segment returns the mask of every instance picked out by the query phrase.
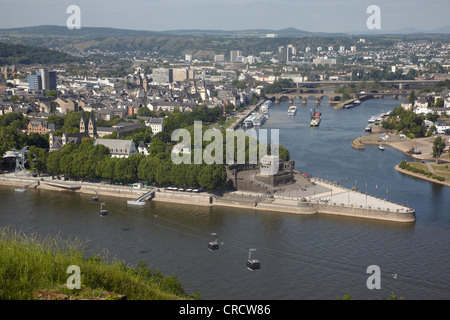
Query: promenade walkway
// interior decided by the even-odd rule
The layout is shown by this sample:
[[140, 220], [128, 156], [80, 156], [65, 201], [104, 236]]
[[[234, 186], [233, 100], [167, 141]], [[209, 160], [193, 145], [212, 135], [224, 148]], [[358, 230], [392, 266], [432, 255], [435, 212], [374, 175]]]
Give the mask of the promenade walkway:
[[394, 211], [407, 211], [407, 207], [397, 203], [391, 202], [386, 199], [379, 198], [362, 192], [350, 190], [339, 185], [335, 185], [320, 179], [313, 179], [316, 185], [329, 189], [325, 192], [318, 193], [313, 196], [309, 196], [308, 200], [312, 202], [316, 201], [339, 205], [354, 207], [367, 208]]

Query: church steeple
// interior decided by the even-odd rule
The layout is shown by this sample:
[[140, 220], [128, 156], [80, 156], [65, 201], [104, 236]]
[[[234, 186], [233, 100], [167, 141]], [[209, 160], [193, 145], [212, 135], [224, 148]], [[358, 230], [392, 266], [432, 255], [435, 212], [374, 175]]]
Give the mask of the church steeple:
[[79, 129], [80, 133], [84, 133], [88, 132], [87, 129], [88, 128], [86, 120], [86, 116], [84, 111], [82, 111], [80, 122], [80, 127]]
[[96, 122], [95, 120], [94, 113], [95, 112], [91, 111], [88, 126], [88, 133], [91, 138], [96, 136], [97, 134]]

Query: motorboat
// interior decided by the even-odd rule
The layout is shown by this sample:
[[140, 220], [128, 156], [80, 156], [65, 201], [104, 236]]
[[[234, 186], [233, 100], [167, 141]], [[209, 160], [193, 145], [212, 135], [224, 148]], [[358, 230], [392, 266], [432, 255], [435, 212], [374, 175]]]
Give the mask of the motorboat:
[[295, 116], [297, 112], [297, 107], [295, 106], [290, 106], [288, 110], [288, 116]]

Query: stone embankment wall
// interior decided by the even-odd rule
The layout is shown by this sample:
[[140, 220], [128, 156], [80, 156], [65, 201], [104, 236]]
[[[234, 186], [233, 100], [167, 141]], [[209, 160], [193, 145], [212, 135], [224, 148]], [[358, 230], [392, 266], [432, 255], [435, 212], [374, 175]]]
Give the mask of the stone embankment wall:
[[313, 203], [312, 207], [316, 208], [319, 213], [323, 213], [328, 214], [349, 216], [353, 217], [366, 218], [399, 222], [415, 222], [415, 211], [412, 209], [406, 209], [399, 211], [380, 210], [374, 209], [343, 206], [328, 204]]
[[[396, 211], [382, 210], [336, 205], [321, 203], [305, 202], [293, 200], [277, 198], [269, 199], [262, 197], [220, 197], [211, 195], [207, 193], [187, 193], [157, 189], [151, 201], [157, 201], [192, 205], [209, 206], [213, 205], [242, 208], [299, 214], [314, 214], [321, 213], [354, 217], [375, 219], [400, 222], [415, 222], [415, 213], [413, 209], [404, 209]], [[98, 184], [82, 185], [78, 192], [92, 194], [96, 192], [101, 195], [126, 198], [135, 199], [149, 191], [148, 189], [135, 189], [128, 187], [121, 187]], [[37, 182], [35, 179], [19, 179], [0, 176], [0, 184], [12, 186], [22, 187], [27, 184]], [[54, 190], [70, 192], [60, 188], [47, 185], [41, 182], [38, 186], [34, 184], [31, 188], [36, 187], [40, 189]]]

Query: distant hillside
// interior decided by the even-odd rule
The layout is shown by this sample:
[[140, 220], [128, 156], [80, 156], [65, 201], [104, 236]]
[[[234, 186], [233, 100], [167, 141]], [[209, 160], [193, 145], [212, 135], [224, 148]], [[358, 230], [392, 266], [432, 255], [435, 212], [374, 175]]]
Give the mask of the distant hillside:
[[15, 64], [41, 64], [58, 63], [82, 61], [81, 59], [68, 54], [57, 51], [39, 47], [17, 44], [6, 43], [0, 42], [0, 65], [4, 65], [6, 64], [10, 65]]
[[80, 29], [69, 29], [65, 26], [47, 25], [40, 25], [42, 26], [24, 27], [18, 28], [0, 29], [0, 34], [17, 35], [54, 36], [72, 36], [92, 39], [100, 37], [139, 37], [162, 36], [166, 37], [175, 36], [208, 37], [264, 37], [268, 34], [276, 34], [282, 37], [291, 37], [300, 36], [300, 37], [312, 35], [330, 35], [334, 33], [316, 33], [295, 29], [297, 28], [287, 28], [279, 30], [263, 29], [233, 30], [215, 30], [193, 29], [180, 30], [152, 31], [139, 30], [121, 29], [102, 27], [83, 27]]
[[131, 37], [154, 36], [160, 34], [159, 32], [147, 31], [120, 29], [101, 27], [84, 27], [80, 29], [69, 29], [65, 26], [49, 25], [40, 25], [42, 26], [25, 27], [4, 29], [0, 29], [0, 34], [19, 35], [51, 36], [65, 36], [89, 38], [106, 37], [112, 37], [133, 36]]
[[[235, 30], [171, 30], [158, 32], [150, 31], [92, 27], [71, 30], [64, 26], [55, 26], [46, 25], [41, 26], [5, 29], [0, 29], [0, 37], [4, 42], [48, 48], [76, 55], [82, 53], [95, 52], [95, 50], [107, 51], [127, 54], [138, 51], [151, 54], [165, 55], [175, 57], [182, 57], [186, 54], [191, 54], [196, 58], [211, 58], [216, 54], [224, 54], [227, 60], [230, 50], [242, 50], [243, 55], [254, 55], [268, 51], [277, 52], [279, 46], [291, 44], [303, 50], [306, 46], [316, 47], [321, 46], [349, 46], [354, 44], [354, 40], [349, 34], [331, 33], [316, 33], [290, 28], [278, 30], [263, 29]], [[407, 33], [394, 35], [375, 33], [365, 35], [371, 38], [372, 43], [382, 41], [382, 45], [387, 45], [386, 41], [404, 39], [412, 40], [417, 39], [448, 39], [449, 34], [427, 34], [419, 33], [411, 34]], [[277, 37], [266, 37], [267, 34], [275, 34]], [[13, 55], [8, 55], [9, 59], [14, 60]], [[43, 55], [40, 59], [48, 60]], [[31, 57], [27, 54], [20, 57]], [[28, 58], [23, 61], [33, 61]], [[68, 56], [70, 61], [74, 57]], [[440, 30], [445, 31], [446, 27]]]

